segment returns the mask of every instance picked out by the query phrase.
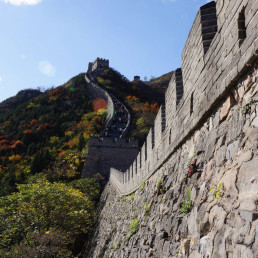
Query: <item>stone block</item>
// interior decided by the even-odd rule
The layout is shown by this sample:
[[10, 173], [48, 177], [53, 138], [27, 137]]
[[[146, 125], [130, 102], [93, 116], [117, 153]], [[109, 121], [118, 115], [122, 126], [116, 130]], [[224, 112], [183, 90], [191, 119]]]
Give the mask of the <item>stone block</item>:
[[235, 104], [235, 100], [233, 95], [231, 94], [227, 99], [223, 105], [220, 111], [220, 121], [223, 121], [227, 116], [230, 110], [233, 106]]
[[237, 186], [239, 190], [240, 209], [248, 211], [255, 211], [257, 210], [257, 206], [256, 201], [257, 203], [258, 190], [257, 192], [258, 186], [258, 175], [257, 171], [258, 165], [258, 160], [257, 158], [248, 162], [244, 162], [240, 168], [237, 182]]
[[237, 153], [237, 152], [239, 145], [239, 140], [238, 140], [234, 142], [233, 143], [228, 145], [226, 152], [226, 159], [228, 160], [234, 158]]

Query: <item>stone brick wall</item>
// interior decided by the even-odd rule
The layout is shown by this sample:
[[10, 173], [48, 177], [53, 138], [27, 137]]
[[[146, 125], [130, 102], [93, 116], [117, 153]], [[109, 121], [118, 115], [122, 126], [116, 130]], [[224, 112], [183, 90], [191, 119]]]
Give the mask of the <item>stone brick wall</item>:
[[128, 142], [124, 139], [118, 139], [115, 141], [110, 138], [105, 137], [103, 141], [99, 141], [99, 139], [91, 136], [90, 140], [88, 154], [86, 157], [85, 162], [82, 173], [82, 178], [89, 177], [93, 176], [93, 175], [98, 173], [105, 177], [109, 178], [110, 170], [112, 166], [119, 171], [123, 171], [127, 169], [136, 157], [139, 151], [138, 140], [131, 140]]
[[[142, 172], [130, 177], [130, 181], [121, 185], [121, 181], [126, 178], [119, 171], [112, 169], [112, 179], [105, 189], [100, 202], [103, 207], [99, 214], [91, 241], [86, 249], [84, 257], [120, 257], [191, 258], [216, 258], [220, 257], [245, 258], [256, 258], [258, 254], [258, 92], [258, 62], [237, 80], [234, 85], [212, 111], [185, 140], [162, 164], [149, 179]], [[121, 196], [126, 192], [133, 192], [130, 196]]]
[[87, 84], [87, 90], [89, 94], [92, 99], [98, 98], [102, 98], [106, 101], [107, 105], [107, 112], [106, 125], [108, 125], [111, 121], [114, 115], [114, 104], [112, 99], [108, 92], [94, 82], [93, 78], [87, 73], [86, 73], [85, 77]]
[[104, 67], [108, 68], [109, 66], [109, 60], [107, 59], [98, 58], [92, 63], [91, 70], [89, 71], [93, 71], [99, 68], [104, 68]]
[[[220, 257], [237, 258], [258, 258], [258, 106], [258, 30], [257, 26], [258, 16], [258, 0], [217, 0], [216, 7], [214, 3], [203, 6], [197, 15], [182, 55], [182, 75], [177, 71], [172, 76], [166, 95], [166, 101], [163, 115], [157, 114], [153, 133], [151, 129], [141, 150], [128, 170], [121, 173], [118, 169], [112, 168], [110, 181], [101, 197], [101, 208], [93, 235], [85, 253], [85, 257], [150, 257], [161, 258], [165, 257], [214, 258]], [[156, 144], [152, 149], [153, 138]]]
[[[214, 2], [206, 5], [201, 8], [197, 15], [182, 54], [182, 70], [178, 69], [172, 76], [166, 95], [166, 128], [163, 132], [158, 125], [155, 129], [154, 136], [160, 138], [159, 142], [155, 141], [155, 147], [152, 149], [152, 130], [148, 135], [145, 143], [141, 151], [143, 156], [147, 144], [147, 160], [143, 159], [141, 168], [137, 174], [137, 178], [133, 178], [125, 183], [123, 179], [117, 182], [117, 178], [122, 178], [112, 170], [111, 172], [111, 182], [116, 181], [116, 185], [119, 185], [118, 189], [124, 189], [120, 193], [126, 195], [133, 192], [136, 188], [140, 186], [141, 179], [147, 179], [161, 167], [167, 159], [173, 155], [177, 150], [196, 129], [201, 126], [206, 118], [211, 116], [215, 110], [226, 97], [231, 89], [235, 86], [237, 81], [252, 67], [257, 59], [258, 49], [258, 35], [257, 23], [258, 17], [257, 8], [258, 10], [257, 1], [253, 0], [239, 0], [235, 1], [223, 0], [218, 0], [215, 6]], [[244, 10], [246, 37], [244, 40], [239, 36], [239, 14]], [[123, 177], [128, 178], [129, 171], [125, 171]], [[214, 9], [216, 7], [216, 16]]]

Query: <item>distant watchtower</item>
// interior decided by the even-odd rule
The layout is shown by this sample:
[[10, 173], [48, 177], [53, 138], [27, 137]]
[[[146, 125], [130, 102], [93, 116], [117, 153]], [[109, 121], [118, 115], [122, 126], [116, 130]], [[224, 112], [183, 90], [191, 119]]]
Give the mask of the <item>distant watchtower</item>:
[[136, 82], [140, 81], [140, 76], [136, 76], [138, 75], [134, 76], [134, 81]]
[[91, 72], [97, 69], [102, 68], [109, 68], [109, 60], [107, 59], [99, 58], [98, 56], [94, 62], [90, 62], [88, 66], [88, 72]]

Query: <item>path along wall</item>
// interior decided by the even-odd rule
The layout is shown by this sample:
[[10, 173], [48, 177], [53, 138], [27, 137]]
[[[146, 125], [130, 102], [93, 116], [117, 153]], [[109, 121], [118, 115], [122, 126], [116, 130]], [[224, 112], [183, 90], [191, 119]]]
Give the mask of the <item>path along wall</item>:
[[113, 119], [115, 109], [114, 108], [114, 104], [111, 97], [108, 92], [92, 81], [95, 81], [91, 78], [90, 74], [86, 73], [85, 78], [85, 79], [87, 83], [87, 90], [89, 94], [92, 99], [98, 98], [102, 98], [106, 101], [107, 105], [107, 109], [106, 126], [108, 126], [112, 121], [112, 117]]
[[[128, 170], [122, 173], [111, 168], [111, 174], [110, 178], [111, 182], [116, 188], [121, 195], [127, 195], [135, 191], [140, 185], [142, 180], [147, 179], [163, 166], [165, 162], [169, 159], [204, 122], [207, 117], [210, 117], [223, 100], [227, 99], [228, 106], [232, 104], [235, 100], [234, 96], [229, 95], [230, 90], [235, 86], [237, 81], [252, 67], [257, 59], [258, 49], [258, 30], [257, 26], [258, 16], [257, 10], [258, 4], [256, 0], [238, 0], [234, 1], [224, 0], [218, 0], [216, 4], [212, 2], [201, 7], [197, 15], [182, 53], [182, 68], [176, 70], [171, 79], [166, 95], [165, 107], [161, 107], [157, 116], [154, 126], [150, 131], [145, 143], [135, 161]], [[225, 119], [221, 117], [220, 122]]]

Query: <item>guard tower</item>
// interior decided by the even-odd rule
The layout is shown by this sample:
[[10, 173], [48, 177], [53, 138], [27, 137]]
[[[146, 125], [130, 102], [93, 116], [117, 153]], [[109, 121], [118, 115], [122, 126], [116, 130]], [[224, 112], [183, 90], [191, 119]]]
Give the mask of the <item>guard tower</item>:
[[140, 76], [136, 75], [135, 77], [134, 75], [134, 81], [136, 82], [140, 81]]
[[109, 68], [109, 60], [107, 59], [99, 58], [98, 56], [94, 62], [90, 62], [88, 68], [88, 72], [91, 72], [97, 69], [102, 68]]

